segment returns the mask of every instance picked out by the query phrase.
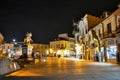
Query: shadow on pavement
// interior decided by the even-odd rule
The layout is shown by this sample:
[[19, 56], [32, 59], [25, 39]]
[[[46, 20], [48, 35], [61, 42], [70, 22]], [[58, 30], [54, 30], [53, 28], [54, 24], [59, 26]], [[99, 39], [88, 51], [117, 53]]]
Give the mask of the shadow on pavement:
[[19, 77], [13, 76], [10, 77], [0, 76], [0, 80], [56, 80], [55, 77], [42, 76], [23, 76]]

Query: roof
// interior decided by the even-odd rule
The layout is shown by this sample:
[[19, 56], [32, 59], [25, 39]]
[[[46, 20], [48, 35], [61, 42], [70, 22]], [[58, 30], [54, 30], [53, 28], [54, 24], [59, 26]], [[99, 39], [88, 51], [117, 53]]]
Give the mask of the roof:
[[120, 15], [120, 7], [114, 11], [113, 14], [116, 15]]
[[101, 18], [90, 15], [87, 14], [88, 26], [88, 30], [92, 28], [101, 22], [102, 22], [103, 19]]

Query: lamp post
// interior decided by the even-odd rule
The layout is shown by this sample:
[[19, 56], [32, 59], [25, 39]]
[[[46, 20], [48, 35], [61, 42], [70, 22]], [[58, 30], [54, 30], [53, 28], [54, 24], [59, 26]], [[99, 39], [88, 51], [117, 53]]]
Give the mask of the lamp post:
[[17, 39], [13, 39], [13, 42], [17, 41], [15, 40]]

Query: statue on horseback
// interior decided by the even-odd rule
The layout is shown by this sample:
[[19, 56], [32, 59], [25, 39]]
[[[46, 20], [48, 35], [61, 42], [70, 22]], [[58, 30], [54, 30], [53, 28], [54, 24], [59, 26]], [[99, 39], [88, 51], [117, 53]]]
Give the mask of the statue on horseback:
[[31, 31], [30, 33], [28, 32], [27, 31], [26, 38], [24, 38], [24, 44], [28, 45], [32, 42], [34, 41], [31, 39], [32, 35]]

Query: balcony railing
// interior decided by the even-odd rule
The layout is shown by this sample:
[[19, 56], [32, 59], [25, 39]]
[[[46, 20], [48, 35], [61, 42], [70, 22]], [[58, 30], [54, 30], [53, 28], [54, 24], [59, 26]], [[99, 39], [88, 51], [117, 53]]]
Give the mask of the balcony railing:
[[115, 31], [111, 33], [106, 32], [104, 33], [103, 38], [106, 38], [115, 37]]

